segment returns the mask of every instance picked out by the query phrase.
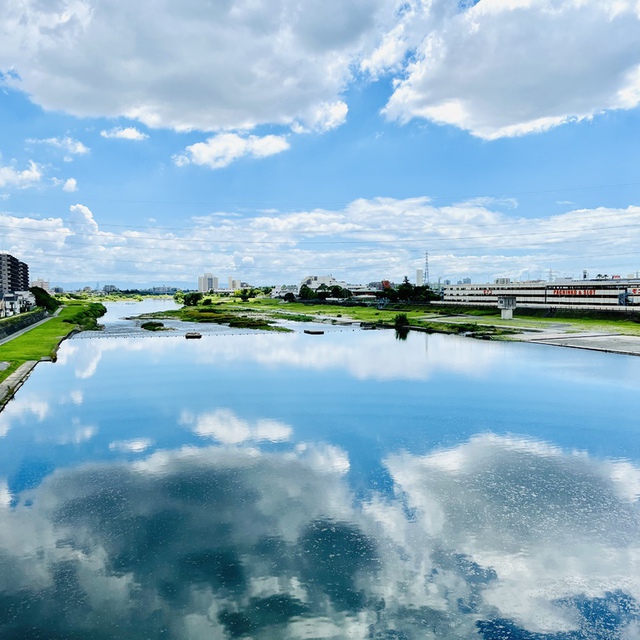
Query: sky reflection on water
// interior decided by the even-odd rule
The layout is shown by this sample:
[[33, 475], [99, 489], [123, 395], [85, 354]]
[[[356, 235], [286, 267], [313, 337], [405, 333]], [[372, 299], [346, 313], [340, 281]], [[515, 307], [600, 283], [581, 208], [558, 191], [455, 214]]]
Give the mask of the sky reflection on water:
[[396, 340], [392, 332], [355, 332], [347, 329], [318, 337], [301, 334], [209, 336], [193, 344], [181, 338], [78, 339], [65, 342], [56, 365], [41, 365], [0, 417], [0, 636], [4, 638], [459, 638], [561, 640], [640, 638], [640, 473], [634, 400], [640, 385], [640, 362], [633, 358], [542, 347], [410, 334], [406, 342]]

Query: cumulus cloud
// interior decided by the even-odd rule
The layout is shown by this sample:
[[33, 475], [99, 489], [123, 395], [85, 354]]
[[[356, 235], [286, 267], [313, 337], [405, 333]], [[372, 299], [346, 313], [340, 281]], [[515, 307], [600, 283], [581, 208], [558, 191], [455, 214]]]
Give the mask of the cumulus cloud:
[[70, 178], [65, 181], [65, 182], [62, 188], [64, 192], [76, 192], [77, 190], [77, 182], [74, 178]]
[[69, 219], [70, 227], [77, 233], [86, 233], [91, 234], [98, 231], [98, 226], [93, 217], [93, 214], [89, 208], [82, 204], [70, 205], [70, 212]]
[[[3, 21], [0, 27], [0, 69], [15, 69], [3, 81], [25, 92], [46, 109], [60, 110], [80, 116], [128, 117], [152, 127], [210, 131], [246, 129], [265, 123], [289, 125], [299, 121], [305, 127], [331, 128], [343, 119], [334, 107], [353, 76], [353, 62], [375, 37], [379, 22], [389, 13], [383, 0], [259, 0], [255, 2], [219, 3], [192, 2], [185, 5], [163, 0], [159, 3], [143, 0], [134, 12], [125, 0], [105, 4], [94, 0], [74, 0], [45, 4], [35, 0], [8, 0], [3, 9]], [[316, 112], [328, 109], [332, 113], [319, 117]]]
[[337, 101], [330, 103], [323, 103], [312, 108], [309, 112], [306, 117], [302, 118], [300, 122], [294, 122], [292, 126], [293, 131], [297, 133], [305, 133], [313, 131], [322, 133], [338, 127], [346, 121], [348, 110], [347, 104], [343, 101]]
[[128, 127], [124, 128], [120, 127], [116, 127], [110, 130], [101, 130], [100, 135], [105, 138], [112, 138], [136, 141], [141, 141], [149, 138], [149, 136], [134, 127]]
[[[3, 76], [3, 83], [26, 92], [37, 105], [82, 116], [127, 117], [151, 127], [209, 131], [249, 130], [261, 124], [286, 125], [297, 131], [328, 131], [344, 122], [348, 108], [342, 96], [357, 78], [354, 69], [374, 81], [386, 73], [393, 79], [393, 93], [383, 113], [402, 123], [417, 117], [460, 127], [486, 140], [543, 131], [566, 122], [590, 118], [604, 110], [633, 108], [640, 103], [640, 22], [636, 0], [564, 0], [459, 2], [455, 0], [385, 0], [265, 0], [212, 6], [206, 3], [179, 4], [144, 0], [134, 12], [124, 0], [116, 0], [106, 5], [95, 0], [69, 0], [45, 5], [37, 0], [7, 0], [0, 29], [0, 69], [11, 70]], [[104, 136], [139, 140], [145, 135], [131, 127], [102, 132]]]
[[[482, 0], [467, 10], [451, 12], [452, 3], [434, 3], [435, 7], [448, 4], [449, 10], [442, 15], [434, 10], [428, 33], [416, 47], [414, 59], [405, 68], [384, 111], [389, 118], [405, 122], [413, 118], [421, 118], [466, 129], [476, 136], [489, 139], [539, 132], [569, 121], [585, 119], [607, 109], [630, 109], [640, 104], [640, 12], [635, 0], [605, 0], [594, 2], [554, 0], [505, 2], [501, 0]], [[413, 44], [407, 36], [408, 27], [388, 33], [377, 54], [367, 64], [369, 69], [392, 64]]]
[[217, 211], [194, 219], [181, 230], [149, 224], [147, 228], [100, 229], [87, 205], [74, 204], [67, 219], [56, 217], [41, 219], [0, 213], [0, 222], [8, 249], [29, 256], [32, 269], [46, 269], [51, 279], [76, 281], [78, 272], [91, 280], [102, 279], [107, 272], [112, 279], [146, 283], [151, 279], [193, 284], [197, 272], [211, 272], [219, 276], [235, 273], [250, 284], [297, 283], [307, 274], [330, 274], [353, 284], [386, 278], [398, 281], [424, 265], [424, 247], [439, 247], [430, 253], [431, 280], [470, 277], [478, 283], [502, 276], [527, 279], [548, 277], [549, 268], [561, 275], [581, 275], [583, 268], [592, 273], [626, 274], [637, 270], [636, 250], [640, 225], [640, 207], [573, 209], [557, 215], [530, 218], [518, 217], [514, 201], [476, 200], [438, 207], [426, 197], [402, 199], [384, 198], [358, 199], [338, 209], [244, 213]]
[[30, 160], [28, 168], [21, 171], [16, 169], [14, 165], [0, 166], [0, 188], [11, 187], [25, 188], [36, 185], [42, 178], [43, 174], [41, 166]]
[[261, 158], [280, 153], [289, 148], [289, 144], [285, 136], [268, 135], [261, 137], [252, 135], [244, 137], [235, 133], [223, 133], [210, 138], [205, 142], [196, 143], [187, 147], [185, 153], [174, 157], [174, 162], [179, 166], [184, 166], [188, 164], [204, 165], [212, 169], [224, 168], [233, 162], [245, 156], [256, 158]]

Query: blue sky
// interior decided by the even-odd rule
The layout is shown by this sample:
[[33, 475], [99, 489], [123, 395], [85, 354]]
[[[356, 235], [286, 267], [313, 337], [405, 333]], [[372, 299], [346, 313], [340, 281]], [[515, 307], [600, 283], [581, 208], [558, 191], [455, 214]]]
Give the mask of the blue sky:
[[204, 271], [257, 284], [294, 283], [309, 274], [330, 274], [353, 283], [414, 276], [429, 250], [431, 278], [487, 280], [502, 276], [525, 278], [605, 273], [626, 275], [640, 270], [640, 135], [640, 9], [634, 0], [482, 0], [473, 4], [446, 0], [192, 0], [182, 3], [114, 0], [107, 5], [96, 0], [6, 1], [0, 11], [0, 247], [31, 264], [31, 274], [57, 283], [176, 284], [192, 288]]

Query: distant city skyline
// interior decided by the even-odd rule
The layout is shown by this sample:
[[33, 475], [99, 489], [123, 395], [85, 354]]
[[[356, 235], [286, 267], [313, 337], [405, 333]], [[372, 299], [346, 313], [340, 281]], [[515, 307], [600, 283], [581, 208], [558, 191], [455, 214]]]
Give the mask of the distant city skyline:
[[251, 3], [140, 3], [134, 11], [125, 0], [46, 3], [10, 0], [0, 10], [0, 248], [29, 263], [33, 276], [58, 284], [78, 282], [177, 284], [196, 289], [198, 275], [210, 272], [259, 285], [294, 283], [308, 273], [330, 273], [347, 282], [414, 279], [429, 251], [431, 279], [547, 278], [549, 273], [580, 278], [582, 271], [626, 275], [640, 270], [640, 144], [640, 10], [635, 0], [566, 1], [482, 0], [408, 0], [257, 0]]

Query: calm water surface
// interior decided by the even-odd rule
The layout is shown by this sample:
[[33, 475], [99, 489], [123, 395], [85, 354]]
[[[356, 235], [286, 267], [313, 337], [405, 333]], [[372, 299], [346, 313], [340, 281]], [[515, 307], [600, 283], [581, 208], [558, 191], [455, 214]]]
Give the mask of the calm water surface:
[[[540, 640], [640, 639], [640, 419], [640, 358], [524, 344], [487, 342], [448, 336], [411, 334], [403, 342], [392, 332], [329, 327], [323, 336], [295, 334], [252, 333], [205, 326], [202, 340], [186, 342], [182, 323], [167, 323], [175, 330], [151, 336], [119, 318], [146, 310], [140, 305], [112, 305], [105, 337], [77, 337], [62, 344], [57, 363], [41, 363], [0, 417], [0, 638], [92, 639], [133, 638], [456, 638]], [[168, 302], [143, 304], [168, 308]]]

